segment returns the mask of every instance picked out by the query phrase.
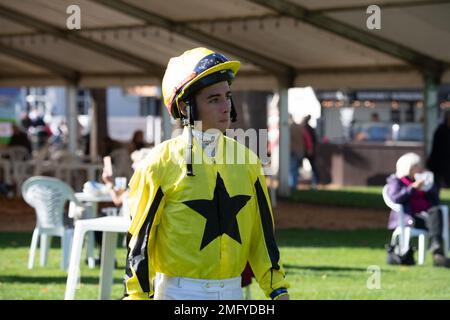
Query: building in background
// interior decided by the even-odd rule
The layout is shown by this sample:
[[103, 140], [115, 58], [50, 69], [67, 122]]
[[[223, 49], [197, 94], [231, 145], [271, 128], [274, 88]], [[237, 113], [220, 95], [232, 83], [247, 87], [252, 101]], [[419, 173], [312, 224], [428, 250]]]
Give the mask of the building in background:
[[[323, 126], [320, 132], [323, 139], [331, 142], [340, 143], [349, 142], [353, 140], [354, 136], [354, 132], [368, 125], [371, 121], [371, 115], [375, 113], [379, 116], [379, 122], [389, 127], [389, 133], [386, 140], [401, 141], [415, 141], [422, 142], [423, 138], [423, 123], [424, 119], [423, 100], [423, 91], [419, 89], [415, 90], [403, 90], [369, 90], [347, 91], [317, 91], [316, 93], [321, 105], [322, 122]], [[440, 86], [439, 98], [440, 114], [445, 109], [450, 107], [450, 86]], [[374, 141], [379, 140], [375, 136]]]
[[[415, 152], [425, 159], [427, 156], [424, 149], [424, 111], [423, 94], [421, 90], [369, 90], [347, 91], [321, 91], [315, 92], [321, 104], [322, 116], [321, 144], [319, 146], [319, 159], [318, 164], [321, 175], [322, 183], [340, 185], [383, 185], [399, 157], [406, 152]], [[444, 110], [450, 107], [450, 86], [440, 86], [438, 106], [440, 117]], [[378, 118], [374, 122], [374, 114]]]

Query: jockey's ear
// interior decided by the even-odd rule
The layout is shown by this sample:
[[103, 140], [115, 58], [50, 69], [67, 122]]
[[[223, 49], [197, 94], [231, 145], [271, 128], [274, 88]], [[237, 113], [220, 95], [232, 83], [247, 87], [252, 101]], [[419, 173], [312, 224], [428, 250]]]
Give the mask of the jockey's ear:
[[179, 104], [179, 108], [181, 113], [185, 116], [187, 115], [186, 110], [186, 104], [182, 101], [180, 101]]

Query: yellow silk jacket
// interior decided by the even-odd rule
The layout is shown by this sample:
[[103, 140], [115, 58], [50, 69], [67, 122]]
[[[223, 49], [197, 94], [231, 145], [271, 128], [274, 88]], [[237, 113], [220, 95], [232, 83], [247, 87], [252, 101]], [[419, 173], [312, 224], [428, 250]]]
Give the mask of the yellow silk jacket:
[[193, 168], [194, 176], [188, 176], [186, 166], [186, 151], [188, 131], [185, 129], [182, 135], [157, 145], [136, 170], [130, 182], [129, 204], [132, 220], [128, 236], [128, 249], [125, 282], [127, 299], [151, 299], [153, 294], [153, 282], [156, 271], [167, 275], [203, 279], [220, 279], [240, 276], [248, 260], [261, 288], [268, 298], [272, 290], [288, 286], [275, 240], [272, 210], [260, 161], [254, 153], [238, 142], [219, 133], [214, 158], [208, 158], [197, 140], [193, 138]]

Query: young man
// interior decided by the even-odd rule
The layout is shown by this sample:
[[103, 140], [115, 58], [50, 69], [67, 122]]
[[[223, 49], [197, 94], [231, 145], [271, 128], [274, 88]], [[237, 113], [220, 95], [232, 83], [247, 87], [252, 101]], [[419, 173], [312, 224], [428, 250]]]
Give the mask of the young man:
[[[165, 104], [173, 117], [181, 119], [185, 127], [182, 135], [157, 145], [137, 169], [130, 182], [129, 204], [132, 217], [132, 222], [129, 232], [129, 246], [125, 279], [126, 294], [128, 299], [177, 299], [200, 300], [242, 299], [241, 276], [248, 260], [264, 294], [273, 299], [288, 299], [288, 286], [275, 241], [272, 211], [260, 162], [256, 155], [233, 139], [226, 137], [223, 133], [237, 117], [231, 97], [230, 85], [240, 66], [239, 61], [230, 61], [222, 55], [205, 48], [196, 48], [170, 60], [163, 79], [162, 87]], [[246, 161], [234, 161], [243, 156]]]

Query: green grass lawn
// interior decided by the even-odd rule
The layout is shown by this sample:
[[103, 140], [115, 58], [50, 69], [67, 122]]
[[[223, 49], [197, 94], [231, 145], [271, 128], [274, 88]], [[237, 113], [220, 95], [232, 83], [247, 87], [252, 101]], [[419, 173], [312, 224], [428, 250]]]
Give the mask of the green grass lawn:
[[[383, 245], [388, 241], [390, 234], [385, 230], [333, 231], [307, 230], [282, 230], [277, 233], [277, 239], [287, 274], [287, 278], [291, 284], [290, 294], [292, 299], [450, 299], [450, 270], [432, 267], [430, 254], [427, 254], [425, 266], [390, 266], [385, 263], [386, 256]], [[0, 299], [63, 299], [67, 274], [59, 269], [60, 255], [59, 242], [55, 239], [49, 255], [49, 265], [44, 268], [38, 266], [38, 251], [36, 257], [35, 268], [29, 271], [26, 267], [31, 233], [0, 232]], [[99, 268], [88, 269], [86, 265], [81, 266], [81, 285], [76, 291], [76, 299], [96, 299], [98, 294], [98, 282]], [[114, 274], [113, 299], [120, 299], [123, 291], [122, 280], [124, 264], [125, 248], [119, 248], [117, 252], [118, 268]], [[376, 266], [380, 268], [380, 289], [367, 289], [367, 282], [372, 273], [367, 271], [369, 266]], [[265, 299], [255, 280], [251, 286], [252, 299]]]

